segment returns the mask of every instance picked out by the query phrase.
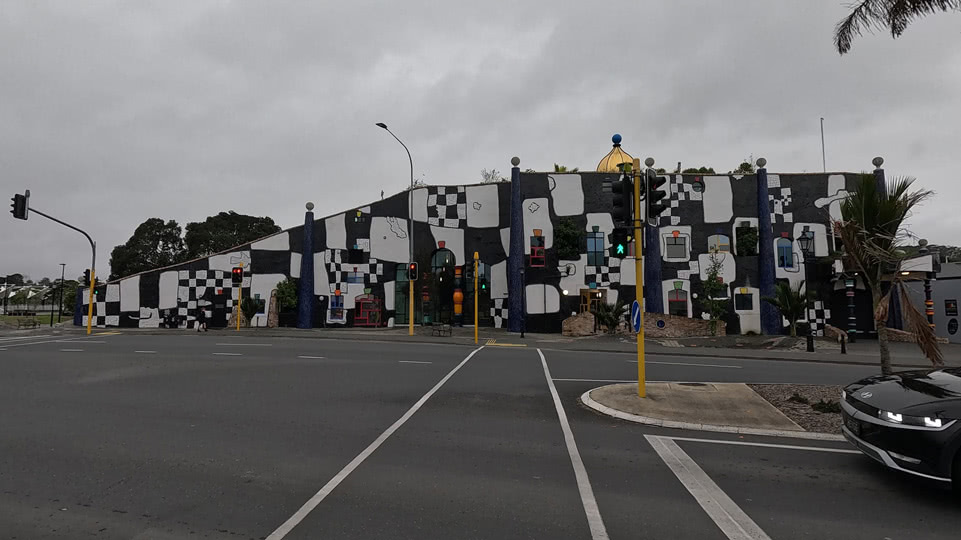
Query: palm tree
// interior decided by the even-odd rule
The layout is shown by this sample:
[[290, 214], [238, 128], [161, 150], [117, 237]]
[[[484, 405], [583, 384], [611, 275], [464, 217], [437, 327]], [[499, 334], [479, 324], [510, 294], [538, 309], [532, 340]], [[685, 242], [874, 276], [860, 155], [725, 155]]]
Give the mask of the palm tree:
[[846, 268], [857, 271], [872, 292], [872, 303], [879, 344], [881, 371], [886, 375], [891, 373], [889, 342], [886, 324], [892, 291], [899, 291], [908, 327], [916, 336], [919, 347], [934, 366], [942, 365], [942, 355], [938, 347], [935, 334], [923, 315], [914, 307], [904, 287], [898, 286], [901, 280], [900, 268], [906, 253], [898, 247], [907, 235], [902, 225], [914, 207], [934, 194], [928, 190], [909, 191], [914, 179], [909, 177], [896, 178], [883, 190], [879, 190], [874, 175], [862, 176], [856, 192], [841, 203], [842, 221], [834, 221], [834, 227], [844, 246], [843, 258]]
[[566, 166], [555, 163], [554, 166], [554, 173], [576, 173], [580, 171], [577, 167], [569, 168]]
[[774, 297], [763, 297], [762, 299], [777, 308], [783, 318], [788, 321], [791, 337], [796, 337], [797, 333], [796, 328], [797, 322], [804, 314], [806, 303], [806, 292], [802, 292], [804, 285], [803, 279], [794, 290], [788, 281], [779, 281], [776, 285]]
[[608, 333], [615, 334], [621, 321], [625, 320], [626, 310], [626, 306], [623, 302], [619, 301], [615, 304], [599, 303], [593, 312], [599, 325], [604, 325], [607, 329]]
[[834, 39], [836, 48], [841, 55], [850, 51], [854, 37], [861, 35], [864, 30], [872, 27], [889, 30], [893, 38], [899, 37], [911, 22], [921, 17], [938, 12], [961, 11], [961, 0], [864, 0], [851, 6], [852, 12], [836, 25]]

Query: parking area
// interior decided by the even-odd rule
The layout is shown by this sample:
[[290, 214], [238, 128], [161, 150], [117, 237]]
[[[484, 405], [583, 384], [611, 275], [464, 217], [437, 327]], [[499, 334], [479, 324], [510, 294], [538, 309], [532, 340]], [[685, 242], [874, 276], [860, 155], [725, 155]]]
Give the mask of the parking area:
[[[0, 538], [607, 538], [954, 538], [961, 523], [959, 507], [946, 488], [885, 471], [846, 444], [663, 430], [603, 417], [577, 404], [578, 395], [609, 380], [628, 380], [637, 370], [627, 354], [573, 353], [491, 343], [485, 347], [298, 339], [256, 339], [214, 335], [145, 336], [108, 333], [87, 338], [4, 341], [0, 360]], [[647, 370], [651, 379], [675, 380], [839, 383], [861, 377], [866, 367], [656, 356]]]

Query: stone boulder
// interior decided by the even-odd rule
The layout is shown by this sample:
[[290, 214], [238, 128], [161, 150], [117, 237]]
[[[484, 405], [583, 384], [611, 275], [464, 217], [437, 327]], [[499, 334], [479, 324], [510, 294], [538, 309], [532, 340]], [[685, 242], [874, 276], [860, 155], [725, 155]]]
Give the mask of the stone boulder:
[[562, 323], [562, 334], [565, 336], [587, 336], [595, 334], [595, 318], [593, 314], [589, 312], [583, 312], [565, 319]]

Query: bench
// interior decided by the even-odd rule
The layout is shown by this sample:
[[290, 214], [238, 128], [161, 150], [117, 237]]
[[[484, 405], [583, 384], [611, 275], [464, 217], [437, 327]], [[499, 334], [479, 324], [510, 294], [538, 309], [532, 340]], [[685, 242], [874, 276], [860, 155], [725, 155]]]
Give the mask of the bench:
[[35, 319], [17, 319], [17, 329], [28, 328], [39, 328], [39, 322]]
[[452, 326], [448, 324], [443, 324], [441, 325], [431, 325], [431, 336], [452, 336]]

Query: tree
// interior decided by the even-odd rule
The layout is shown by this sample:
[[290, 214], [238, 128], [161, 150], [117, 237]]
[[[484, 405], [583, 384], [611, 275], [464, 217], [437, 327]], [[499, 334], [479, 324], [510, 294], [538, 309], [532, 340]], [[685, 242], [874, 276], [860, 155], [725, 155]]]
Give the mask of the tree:
[[482, 179], [482, 183], [487, 183], [502, 182], [507, 180], [495, 169], [482, 169], [481, 173]]
[[847, 268], [857, 271], [871, 291], [874, 317], [877, 331], [882, 374], [888, 375], [892, 371], [886, 324], [891, 291], [900, 291], [902, 305], [909, 328], [916, 336], [917, 344], [934, 366], [942, 365], [942, 356], [933, 330], [908, 297], [905, 287], [897, 286], [901, 280], [900, 268], [906, 253], [899, 247], [907, 235], [902, 224], [915, 207], [933, 195], [929, 190], [909, 191], [915, 179], [907, 177], [897, 178], [879, 190], [874, 175], [867, 174], [862, 176], [855, 192], [841, 203], [842, 221], [834, 221], [834, 228], [844, 247], [842, 258]]
[[561, 165], [554, 163], [554, 173], [575, 173], [579, 172], [579, 168], [576, 167], [572, 168], [568, 168], [567, 166]]
[[215, 216], [209, 216], [205, 221], [188, 223], [184, 237], [187, 251], [187, 260], [212, 255], [273, 234], [280, 232], [281, 228], [269, 217], [255, 217], [230, 211], [220, 213]]
[[939, 12], [961, 11], [961, 0], [864, 0], [850, 6], [852, 10], [849, 15], [840, 21], [835, 27], [834, 42], [839, 54], [844, 54], [850, 51], [854, 38], [862, 35], [863, 31], [873, 28], [888, 30], [895, 39], [900, 37], [909, 24], [922, 17]]
[[698, 168], [688, 168], [683, 170], [681, 174], [715, 174], [715, 170], [711, 166], [710, 168], [702, 166]]
[[621, 321], [625, 319], [627, 307], [621, 300], [615, 304], [599, 303], [593, 312], [598, 323], [606, 327], [608, 333], [612, 334], [616, 333], [618, 327]]
[[4, 278], [5, 282], [9, 285], [24, 285], [24, 275], [18, 273], [8, 275]]
[[762, 300], [767, 302], [772, 305], [778, 310], [782, 317], [788, 321], [789, 329], [789, 333], [791, 337], [796, 337], [797, 333], [797, 322], [804, 314], [806, 307], [806, 292], [801, 291], [805, 288], [803, 279], [794, 290], [788, 281], [780, 281], [775, 285], [775, 297], [762, 297]]
[[732, 173], [739, 174], [751, 174], [755, 172], [754, 165], [749, 161], [743, 161]]
[[559, 220], [557, 228], [554, 231], [554, 245], [558, 258], [564, 260], [579, 260], [585, 232], [578, 227], [575, 220], [569, 217], [564, 217]]
[[252, 320], [254, 316], [262, 311], [263, 305], [263, 300], [246, 297], [241, 300], [241, 310], [246, 320], [248, 327], [252, 326]]
[[277, 297], [278, 309], [283, 312], [296, 308], [298, 304], [298, 295], [297, 282], [295, 278], [288, 278], [278, 284], [276, 288], [277, 292]]
[[113, 280], [148, 270], [175, 264], [184, 260], [184, 244], [181, 238], [181, 228], [174, 219], [166, 222], [159, 218], [150, 218], [140, 224], [125, 244], [119, 245], [112, 250], [110, 260], [111, 273], [109, 279]]
[[717, 334], [718, 321], [726, 312], [727, 295], [726, 286], [720, 276], [723, 266], [724, 256], [720, 254], [716, 248], [712, 248], [709, 257], [709, 264], [706, 271], [706, 279], [701, 282], [702, 295], [701, 304], [708, 310], [711, 334], [713, 336]]

